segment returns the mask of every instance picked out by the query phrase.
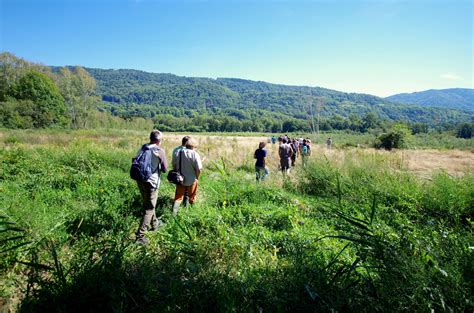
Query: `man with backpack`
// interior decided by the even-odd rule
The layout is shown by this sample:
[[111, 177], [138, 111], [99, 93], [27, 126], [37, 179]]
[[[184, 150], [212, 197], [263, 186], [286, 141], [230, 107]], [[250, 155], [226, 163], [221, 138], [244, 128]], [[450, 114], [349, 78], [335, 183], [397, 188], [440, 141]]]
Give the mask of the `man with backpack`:
[[306, 139], [304, 139], [301, 148], [302, 164], [304, 168], [307, 164], [308, 157], [311, 155], [311, 150], [310, 141]]
[[284, 136], [281, 140], [281, 145], [280, 143], [279, 150], [280, 164], [282, 172], [284, 176], [289, 173], [291, 166], [291, 158], [293, 154], [293, 150], [290, 144], [288, 144], [288, 139]]
[[291, 158], [292, 167], [294, 167], [296, 163], [297, 156], [299, 151], [299, 144], [296, 138], [294, 139], [292, 139], [290, 145], [292, 149], [292, 153], [293, 151]]
[[139, 244], [147, 244], [147, 240], [145, 236], [146, 231], [151, 230], [156, 230], [162, 223], [161, 219], [156, 217], [157, 191], [160, 185], [160, 174], [166, 172], [168, 167], [165, 152], [160, 146], [163, 139], [162, 133], [157, 130], [153, 130], [150, 134], [150, 143], [142, 146], [137, 155], [133, 160], [130, 175], [136, 181], [141, 194], [143, 202], [144, 214], [139, 227], [136, 233], [136, 239]]

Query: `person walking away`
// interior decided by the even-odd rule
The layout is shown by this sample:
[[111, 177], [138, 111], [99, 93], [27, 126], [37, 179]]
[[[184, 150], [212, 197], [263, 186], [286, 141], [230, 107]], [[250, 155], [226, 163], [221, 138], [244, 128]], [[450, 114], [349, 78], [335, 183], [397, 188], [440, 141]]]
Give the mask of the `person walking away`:
[[140, 157], [147, 153], [151, 153], [151, 158], [148, 159], [152, 168], [150, 169], [151, 175], [143, 181], [137, 180], [137, 184], [142, 197], [144, 213], [138, 229], [136, 232], [136, 241], [141, 244], [146, 244], [147, 240], [145, 237], [145, 233], [149, 230], [156, 230], [162, 223], [161, 218], [156, 218], [156, 211], [157, 195], [160, 184], [160, 174], [167, 172], [167, 162], [164, 150], [160, 146], [163, 139], [163, 136], [161, 132], [157, 130], [153, 130], [150, 134], [150, 144], [144, 144], [139, 151], [136, 159], [140, 159]]
[[184, 181], [182, 185], [176, 185], [176, 188], [173, 206], [173, 214], [175, 217], [178, 213], [181, 204], [186, 192], [189, 196], [189, 203], [192, 205], [195, 201], [198, 188], [198, 181], [202, 168], [202, 163], [200, 155], [194, 150], [197, 146], [197, 142], [193, 138], [189, 138], [186, 144], [186, 149], [177, 150], [175, 155], [173, 155], [173, 168], [180, 169], [180, 171], [184, 177]]
[[299, 148], [296, 139], [292, 139], [291, 144], [293, 155], [292, 153], [291, 162], [293, 168], [295, 166], [298, 153]]
[[293, 153], [292, 148], [285, 137], [283, 137], [281, 142], [282, 142], [279, 148], [279, 152], [280, 162], [281, 169], [284, 176], [289, 173], [291, 166], [291, 158]]
[[307, 140], [305, 139], [303, 139], [303, 143], [301, 147], [302, 164], [304, 168], [307, 164], [308, 159], [311, 154], [311, 148]]
[[257, 150], [255, 150], [254, 157], [254, 159], [256, 159], [255, 167], [256, 177], [257, 182], [258, 182], [265, 179], [268, 175], [268, 170], [266, 166], [266, 164], [267, 150], [265, 149], [266, 143], [262, 141], [262, 142], [259, 143], [259, 146]]
[[[179, 146], [173, 149], [172, 154], [172, 161], [173, 171], [177, 171], [179, 169], [174, 167], [175, 164], [178, 164], [178, 161], [176, 160], [176, 156], [180, 155], [176, 152], [182, 151], [180, 150], [186, 149], [186, 144], [187, 142], [190, 138], [190, 136], [184, 136], [182, 139], [182, 144]], [[186, 207], [187, 205], [189, 200], [189, 196], [188, 193], [185, 193], [184, 198], [184, 203]]]
[[[186, 144], [187, 142], [190, 138], [190, 136], [184, 136], [182, 139], [182, 144], [173, 149], [172, 154], [172, 164], [174, 164], [174, 158], [178, 150], [181, 150], [186, 148]], [[176, 170], [176, 168], [172, 168], [175, 170]]]
[[329, 150], [333, 149], [332, 148], [332, 144], [333, 142], [331, 138], [328, 138], [326, 142], [327, 148]]

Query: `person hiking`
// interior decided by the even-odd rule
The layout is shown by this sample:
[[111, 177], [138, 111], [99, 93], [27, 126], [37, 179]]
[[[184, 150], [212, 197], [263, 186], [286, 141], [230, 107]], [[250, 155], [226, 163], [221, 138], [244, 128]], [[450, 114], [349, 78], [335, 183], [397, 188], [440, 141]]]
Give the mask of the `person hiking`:
[[259, 143], [259, 146], [257, 150], [255, 150], [254, 155], [254, 159], [256, 159], [255, 167], [256, 177], [257, 182], [258, 182], [265, 179], [268, 175], [268, 170], [266, 166], [266, 164], [267, 150], [265, 149], [266, 143], [262, 141], [262, 142]]
[[327, 148], [329, 150], [333, 149], [332, 148], [332, 146], [333, 140], [331, 138], [328, 138], [326, 142]]
[[302, 164], [304, 168], [307, 164], [308, 158], [311, 154], [311, 147], [307, 139], [303, 139], [303, 143], [301, 147]]
[[[181, 150], [186, 148], [186, 144], [187, 142], [190, 138], [190, 136], [184, 136], [182, 139], [182, 144], [173, 149], [172, 154], [172, 166], [174, 163], [174, 158], [178, 150]], [[176, 170], [176, 168], [172, 168], [175, 170]]]
[[289, 173], [291, 166], [291, 159], [293, 152], [292, 147], [288, 143], [287, 138], [283, 137], [281, 141], [281, 146], [280, 144], [279, 150], [280, 164], [283, 175], [289, 174]]
[[299, 145], [296, 139], [292, 139], [290, 145], [292, 149], [293, 153], [291, 157], [291, 161], [292, 167], [294, 167], [296, 163], [296, 159], [299, 151]]
[[183, 185], [176, 185], [176, 189], [172, 211], [174, 216], [178, 214], [181, 203], [186, 193], [189, 195], [189, 204], [194, 204], [198, 187], [198, 181], [202, 168], [202, 161], [200, 155], [194, 150], [197, 146], [197, 142], [193, 138], [189, 138], [184, 149], [180, 149], [176, 151], [175, 155], [173, 155], [173, 168], [178, 169], [184, 177]]
[[[178, 171], [178, 168], [175, 168], [174, 165], [179, 163], [177, 159], [176, 161], [176, 157], [180, 154], [176, 153], [184, 149], [186, 149], [186, 144], [191, 137], [189, 136], [185, 136], [182, 138], [182, 142], [181, 146], [179, 146], [173, 149], [172, 154], [172, 161], [173, 171]], [[186, 207], [189, 201], [189, 194], [186, 192], [185, 191], [183, 202], [184, 200], [184, 205], [185, 203]]]
[[[153, 130], [150, 134], [150, 144], [144, 144], [139, 151], [135, 160], [146, 160], [142, 162], [148, 162], [152, 164], [145, 164], [145, 167], [150, 166], [149, 170], [151, 175], [143, 181], [137, 179], [137, 184], [142, 197], [144, 213], [137, 231], [136, 232], [136, 241], [141, 244], [147, 244], [147, 240], [145, 237], [145, 233], [149, 230], [153, 231], [162, 225], [161, 218], [156, 218], [156, 211], [157, 195], [160, 184], [160, 174], [166, 172], [168, 167], [165, 152], [160, 146], [163, 139], [162, 133], [158, 130]], [[150, 153], [151, 157], [147, 158], [143, 157], [145, 153]]]

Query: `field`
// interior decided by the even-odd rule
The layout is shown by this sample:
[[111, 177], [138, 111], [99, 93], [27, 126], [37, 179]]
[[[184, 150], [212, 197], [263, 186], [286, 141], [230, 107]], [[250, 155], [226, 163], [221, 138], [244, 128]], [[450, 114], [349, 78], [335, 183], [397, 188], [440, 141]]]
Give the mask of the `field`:
[[[131, 159], [147, 137], [147, 132], [106, 130], [105, 131], [45, 131], [0, 131], [1, 287], [2, 308], [21, 312], [170, 311], [244, 311], [255, 312], [312, 311], [415, 311], [473, 311], [474, 271], [472, 220], [474, 209], [473, 140], [466, 141], [448, 143], [427, 144], [428, 139], [416, 138], [411, 149], [387, 152], [370, 149], [369, 137], [332, 134], [336, 146], [328, 152], [322, 144], [326, 138], [311, 137], [315, 143], [310, 165], [303, 170], [300, 158], [286, 181], [278, 171], [277, 146], [268, 145], [270, 176], [261, 184], [255, 183], [253, 153], [259, 141], [268, 139], [266, 134], [248, 136], [204, 134], [197, 135], [199, 153], [205, 158], [197, 205], [181, 211], [176, 219], [170, 213], [174, 186], [164, 181], [159, 191], [158, 211], [164, 215], [165, 226], [147, 236], [151, 242], [146, 247], [135, 244], [134, 236], [141, 214], [140, 196], [135, 183], [128, 174]], [[183, 134], [165, 134], [164, 147], [168, 154], [180, 141]]]

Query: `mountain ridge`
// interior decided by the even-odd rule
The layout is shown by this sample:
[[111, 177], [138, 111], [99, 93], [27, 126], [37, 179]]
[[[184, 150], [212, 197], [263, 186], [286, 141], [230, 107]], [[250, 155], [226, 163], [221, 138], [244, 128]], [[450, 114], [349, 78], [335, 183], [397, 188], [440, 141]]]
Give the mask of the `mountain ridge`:
[[446, 89], [431, 89], [410, 93], [401, 93], [384, 98], [390, 101], [402, 103], [419, 105], [427, 107], [436, 107], [474, 111], [474, 89], [468, 88], [450, 88]]
[[297, 86], [270, 83], [239, 78], [220, 77], [216, 78], [180, 76], [170, 73], [154, 73], [141, 70], [127, 69], [113, 69], [85, 68], [97, 82], [98, 91], [108, 110], [118, 115], [151, 117], [160, 114], [170, 114], [176, 117], [203, 115], [231, 116], [241, 120], [264, 118], [268, 117], [282, 120], [292, 118], [306, 121], [319, 112], [322, 118], [331, 119], [338, 116], [345, 118], [352, 116], [361, 117], [371, 112], [383, 120], [403, 120], [411, 122], [422, 122], [433, 125], [439, 123], [455, 123], [472, 120], [472, 114], [459, 110], [453, 110], [395, 103], [387, 99], [368, 94], [356, 93], [348, 93], [321, 87]]

